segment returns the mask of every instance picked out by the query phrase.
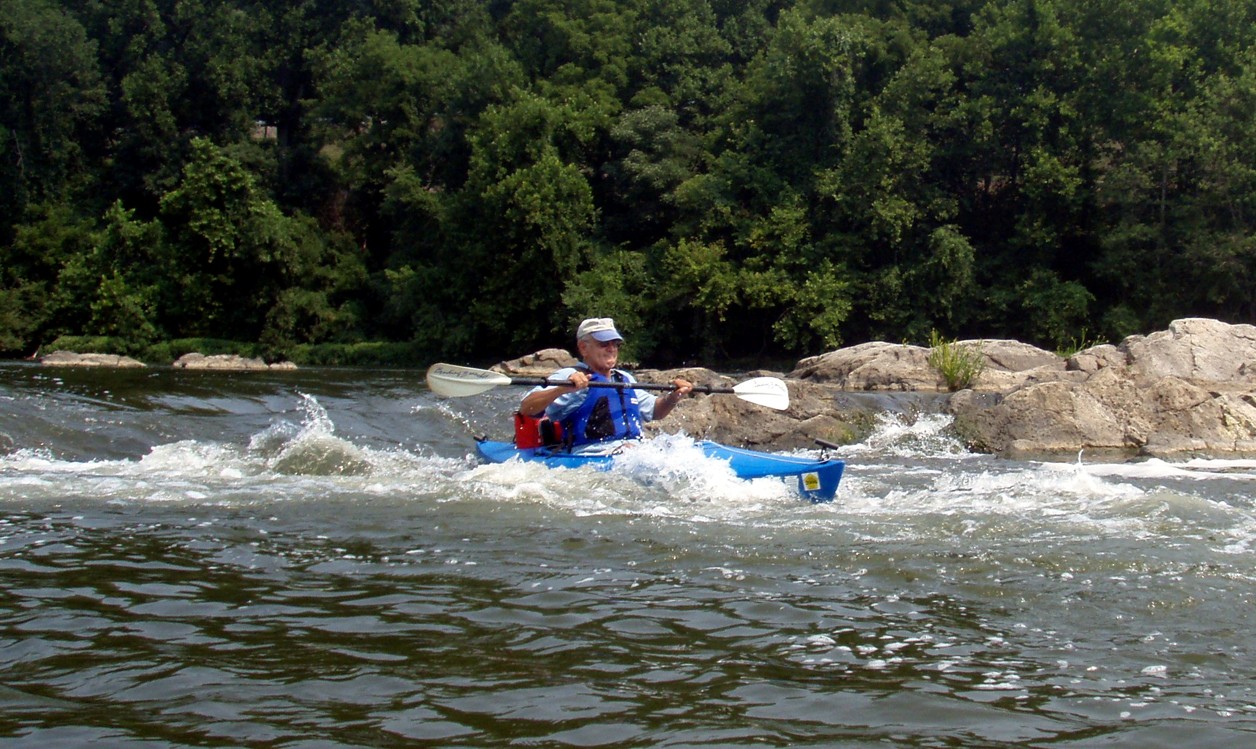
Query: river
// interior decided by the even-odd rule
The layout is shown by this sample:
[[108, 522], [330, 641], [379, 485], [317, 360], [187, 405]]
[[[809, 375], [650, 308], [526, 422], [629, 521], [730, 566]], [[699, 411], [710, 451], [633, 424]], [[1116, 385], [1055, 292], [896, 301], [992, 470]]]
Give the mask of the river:
[[421, 372], [322, 369], [252, 373], [73, 370], [0, 364], [0, 738], [4, 747], [146, 746], [335, 747], [465, 746], [592, 747], [829, 746], [850, 747], [1235, 747], [1256, 740], [1256, 665], [1251, 628], [1256, 555], [1255, 462], [1223, 461], [1019, 462], [970, 453], [955, 440], [943, 415], [887, 412], [869, 439], [839, 451], [849, 465], [835, 503], [808, 505], [775, 480], [737, 481], [718, 463], [663, 458], [688, 446], [685, 435], [653, 439], [638, 466], [617, 474], [553, 470], [523, 464], [481, 465], [473, 456], [473, 435], [507, 436], [517, 388], [443, 401], [425, 389]]

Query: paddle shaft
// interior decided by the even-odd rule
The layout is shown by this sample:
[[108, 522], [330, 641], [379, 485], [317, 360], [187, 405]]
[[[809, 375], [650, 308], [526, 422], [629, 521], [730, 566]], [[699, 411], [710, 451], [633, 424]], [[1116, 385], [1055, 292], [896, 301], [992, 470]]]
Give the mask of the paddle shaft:
[[[432, 390], [441, 396], [462, 397], [479, 394], [501, 385], [523, 385], [561, 387], [570, 385], [569, 380], [547, 378], [511, 377], [494, 371], [449, 364], [437, 363], [428, 368], [427, 383]], [[757, 377], [730, 387], [702, 385], [692, 387], [692, 391], [710, 394], [721, 393], [730, 393], [745, 401], [776, 410], [785, 410], [789, 408], [788, 390], [784, 381], [771, 377]], [[620, 389], [633, 388], [645, 390], [674, 391], [678, 389], [674, 384], [662, 384], [631, 382], [600, 381], [589, 382], [589, 386]]]
[[[673, 391], [678, 388], [673, 384], [648, 383], [636, 382], [590, 381], [587, 386], [620, 389], [634, 389], [664, 391]], [[510, 379], [512, 385], [551, 386], [568, 386], [572, 383], [568, 380], [554, 380], [542, 378], [512, 377]], [[735, 393], [734, 389], [727, 387], [716, 387], [705, 385], [694, 385], [691, 392], [712, 393]]]

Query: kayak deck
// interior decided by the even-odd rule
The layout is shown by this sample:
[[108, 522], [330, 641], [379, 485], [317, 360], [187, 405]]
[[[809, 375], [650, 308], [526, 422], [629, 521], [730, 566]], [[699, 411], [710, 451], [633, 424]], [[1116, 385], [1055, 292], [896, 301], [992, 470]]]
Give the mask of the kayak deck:
[[[814, 503], [831, 501], [835, 497], [845, 466], [842, 460], [780, 455], [724, 445], [707, 440], [697, 443], [707, 457], [726, 462], [738, 477], [744, 479], [778, 477], [796, 480], [796, 488], [800, 495]], [[550, 467], [577, 468], [587, 466], [609, 471], [614, 465], [616, 454], [582, 453], [568, 453], [559, 448], [545, 448], [516, 449], [513, 443], [483, 440], [477, 442], [478, 452], [488, 461], [498, 463], [515, 458], [525, 461], [542, 463]]]

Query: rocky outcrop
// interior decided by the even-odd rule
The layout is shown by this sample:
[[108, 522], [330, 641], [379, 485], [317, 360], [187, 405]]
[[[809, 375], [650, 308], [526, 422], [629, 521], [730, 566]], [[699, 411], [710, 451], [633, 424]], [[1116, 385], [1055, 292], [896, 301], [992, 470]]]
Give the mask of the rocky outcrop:
[[1168, 457], [1195, 455], [1256, 456], [1256, 327], [1202, 319], [1185, 319], [1172, 322], [1167, 330], [1144, 336], [1131, 336], [1117, 346], [1103, 345], [1076, 354], [1067, 361], [1063, 372], [1041, 373], [991, 400], [972, 390], [956, 394], [948, 403], [959, 431], [978, 448], [1012, 456], [1027, 456], [1087, 450]]
[[528, 377], [545, 377], [556, 370], [574, 366], [578, 360], [565, 349], [551, 348], [541, 350], [510, 361], [505, 361], [491, 367], [492, 370], [511, 376]]
[[[298, 367], [292, 362], [279, 362], [268, 364], [260, 359], [243, 357], [236, 355], [217, 355], [207, 356], [197, 353], [190, 353], [181, 357], [171, 365], [175, 368], [198, 370], [293, 370]], [[119, 368], [145, 368], [146, 364], [130, 357], [106, 354], [60, 351], [40, 357], [40, 364], [47, 366]]]
[[[1190, 455], [1256, 455], [1256, 327], [1203, 319], [1175, 320], [1166, 330], [1143, 336], [1131, 336], [1118, 345], [1097, 345], [1065, 360], [1052, 353], [1016, 341], [996, 340], [961, 341], [956, 345], [980, 348], [986, 366], [972, 388], [950, 396], [947, 406], [959, 431], [975, 448], [1011, 456], [1056, 455], [1084, 450], [1170, 457]], [[802, 360], [789, 376], [805, 382], [828, 383], [842, 390], [943, 391], [945, 384], [928, 362], [929, 349], [874, 341]]]
[[1256, 327], [1249, 325], [1233, 325], [1209, 319], [1185, 319], [1172, 322], [1168, 329], [1145, 336], [1130, 336], [1118, 347], [1125, 353], [1130, 375], [1138, 382], [1144, 384], [1169, 377], [1200, 383], [1249, 387], [1256, 384]]
[[79, 353], [67, 351], [57, 351], [40, 358], [40, 363], [45, 366], [74, 367], [142, 368], [147, 365], [131, 357], [107, 354], [89, 353]]
[[275, 370], [293, 370], [297, 368], [293, 362], [278, 362], [270, 364], [259, 358], [248, 358], [235, 355], [212, 355], [208, 356], [198, 353], [189, 353], [182, 356], [171, 365], [175, 368], [195, 370], [219, 370], [242, 371]]
[[[869, 342], [801, 360], [789, 375], [791, 379], [833, 384], [843, 390], [908, 391], [945, 392], [948, 384], [929, 362], [930, 349], [920, 346], [882, 342]], [[1025, 382], [1041, 372], [1064, 371], [1066, 362], [1055, 354], [1021, 342], [999, 339], [976, 339], [956, 342], [956, 346], [973, 348], [981, 352], [984, 358], [984, 369], [973, 387], [985, 391], [1004, 391]]]
[[[1168, 457], [1193, 455], [1256, 456], [1256, 327], [1202, 319], [1182, 319], [1171, 323], [1167, 330], [1089, 348], [1068, 358], [1016, 341], [986, 339], [957, 342], [981, 350], [986, 366], [971, 389], [947, 395], [945, 382], [928, 362], [929, 348], [881, 342], [866, 343], [803, 359], [785, 377], [792, 403], [785, 412], [772, 411], [728, 395], [697, 395], [652, 428], [767, 449], [810, 447], [816, 438], [843, 444], [863, 438], [883, 404], [854, 394], [919, 392], [920, 397], [939, 399], [955, 418], [955, 429], [976, 449], [1014, 457], [1075, 455], [1079, 450]], [[567, 351], [552, 348], [494, 368], [514, 375], [543, 376], [575, 361]], [[644, 382], [668, 382], [679, 376], [704, 385], [731, 386], [740, 381], [703, 368], [637, 372]]]
[[[840, 395], [839, 389], [831, 386], [787, 379], [791, 405], [787, 411], [776, 411], [741, 400], [734, 393], [695, 394], [662, 420], [648, 425], [649, 431], [682, 432], [696, 438], [707, 438], [728, 444], [782, 450], [814, 447], [815, 439], [841, 444], [855, 441], [868, 432], [875, 418], [875, 409], [857, 404], [839, 405], [834, 399]], [[643, 382], [666, 383], [680, 377], [700, 386], [731, 388], [744, 379], [725, 376], [703, 368], [665, 370], [642, 370], [635, 374]], [[756, 372], [749, 376], [770, 376], [772, 373]]]
[[842, 390], [915, 390], [936, 391], [945, 389], [945, 384], [938, 372], [928, 364], [929, 349], [918, 346], [894, 344], [883, 342], [870, 342], [802, 359], [788, 376], [792, 379], [833, 385]]

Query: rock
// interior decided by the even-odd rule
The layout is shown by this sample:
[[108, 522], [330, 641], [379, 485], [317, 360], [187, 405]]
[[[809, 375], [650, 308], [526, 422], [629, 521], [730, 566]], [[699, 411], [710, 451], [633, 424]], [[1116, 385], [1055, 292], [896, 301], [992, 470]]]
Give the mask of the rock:
[[1065, 366], [1064, 360], [1056, 354], [1022, 342], [1000, 339], [978, 339], [956, 342], [961, 346], [971, 346], [979, 348], [986, 358], [986, 371], [1021, 372], [1043, 368], [1063, 370]]
[[179, 368], [195, 370], [224, 370], [237, 371], [280, 370], [291, 370], [296, 369], [296, 365], [291, 362], [278, 362], [270, 366], [260, 358], [247, 358], [236, 355], [212, 355], [208, 356], [198, 353], [189, 353], [182, 356], [171, 365], [175, 368]]
[[1134, 378], [1143, 383], [1150, 383], [1165, 377], [1177, 377], [1188, 381], [1201, 383], [1256, 384], [1256, 367], [1250, 366], [1256, 359], [1256, 325], [1230, 325], [1216, 320], [1192, 318], [1172, 322], [1167, 330], [1144, 336], [1129, 336], [1120, 346], [1127, 356], [1129, 368]]
[[1256, 441], [1256, 396], [1213, 392], [1175, 378], [1166, 378], [1148, 388], [1156, 418], [1144, 452], [1162, 457], [1203, 452], [1213, 454], [1246, 454], [1251, 448], [1249, 443]]
[[1013, 456], [1023, 456], [1044, 453], [1075, 452], [1078, 444], [1097, 449], [1126, 449], [1125, 432], [1119, 418], [1095, 395], [1064, 382], [1050, 382], [1017, 390], [1001, 400], [994, 408], [969, 411], [964, 410], [966, 396], [952, 398], [950, 406], [957, 414], [957, 428], [967, 436], [979, 436], [980, 446]]
[[[647, 426], [650, 432], [682, 432], [696, 438], [706, 438], [732, 445], [775, 450], [814, 448], [816, 438], [840, 444], [853, 442], [867, 434], [875, 418], [870, 409], [852, 405], [840, 407], [833, 400], [841, 391], [829, 385], [789, 380], [790, 408], [783, 412], [765, 408], [742, 400], [734, 394], [697, 394], [680, 404], [664, 419]], [[679, 376], [699, 386], [732, 387], [740, 381], [703, 368], [687, 368], [667, 371], [645, 370], [635, 373], [642, 382], [670, 382]], [[756, 373], [752, 376], [774, 376]]]
[[512, 376], [531, 377], [545, 377], [559, 369], [573, 366], [579, 361], [564, 349], [551, 348], [538, 351], [513, 360], [501, 362], [490, 368], [494, 371]]
[[130, 357], [106, 354], [88, 353], [83, 354], [69, 351], [59, 351], [42, 357], [39, 362], [45, 366], [81, 367], [136, 368], [143, 368], [147, 366], [143, 363]]
[[1110, 344], [1101, 344], [1079, 352], [1070, 357], [1066, 362], [1066, 370], [1083, 372], [1088, 374], [1092, 374], [1100, 369], [1107, 367], [1125, 368], [1129, 363], [1125, 352]]
[[974, 446], [1001, 454], [1014, 455], [1074, 453], [1080, 450], [1116, 451], [1162, 457], [1178, 457], [1195, 454], [1241, 456], [1256, 454], [1256, 327], [1223, 323], [1215, 320], [1189, 319], [1174, 321], [1166, 331], [1128, 338], [1118, 346], [1097, 346], [1070, 357], [1063, 373], [1045, 372], [1014, 387], [991, 403], [962, 392], [951, 398], [947, 408], [955, 415], [957, 428]]
[[[786, 377], [792, 406], [784, 413], [763, 408], [729, 394], [697, 395], [648, 428], [770, 450], [810, 448], [817, 438], [841, 444], [864, 438], [875, 423], [881, 393], [917, 392], [921, 398], [940, 400], [954, 417], [955, 430], [975, 448], [1009, 456], [1075, 456], [1079, 451], [1174, 458], [1190, 455], [1256, 456], [1256, 327], [1195, 318], [1173, 321], [1165, 331], [1127, 338], [1118, 345], [1100, 344], [1063, 359], [1051, 352], [1014, 341], [988, 339], [958, 342], [981, 348], [987, 365], [972, 389], [946, 395], [943, 379], [928, 363], [928, 348], [874, 341], [802, 359]], [[567, 351], [551, 348], [494, 368], [510, 374], [544, 375], [576, 362]], [[637, 371], [642, 382], [669, 382], [679, 375], [699, 385], [733, 386], [739, 381], [703, 368]], [[779, 376], [774, 373], [756, 372], [748, 376]]]
[[942, 391], [947, 387], [938, 372], [928, 364], [929, 349], [918, 346], [877, 342], [869, 342], [801, 360], [788, 376], [793, 379], [832, 384], [846, 390]]
[[[930, 349], [919, 346], [881, 342], [870, 342], [801, 360], [789, 376], [798, 379], [835, 384], [846, 390], [876, 390], [944, 392], [948, 389], [942, 376], [929, 362]], [[974, 347], [981, 351], [985, 360], [984, 369], [974, 385], [976, 389], [1004, 391], [1023, 384], [1029, 377], [1028, 373], [1064, 372], [1066, 363], [1055, 354], [1024, 343], [999, 339], [978, 339], [955, 342], [957, 346]]]

